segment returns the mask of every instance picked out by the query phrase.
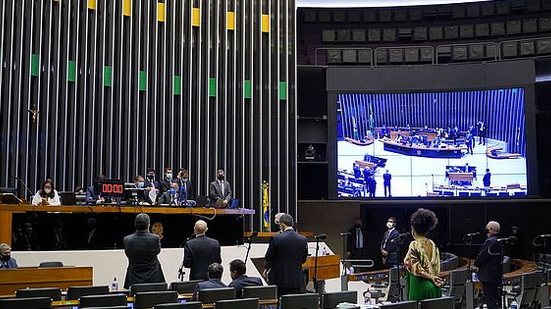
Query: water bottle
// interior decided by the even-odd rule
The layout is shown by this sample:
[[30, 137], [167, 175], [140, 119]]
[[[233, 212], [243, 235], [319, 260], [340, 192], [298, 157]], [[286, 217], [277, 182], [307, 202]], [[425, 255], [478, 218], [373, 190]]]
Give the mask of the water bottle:
[[370, 294], [369, 290], [367, 290], [363, 293], [364, 299], [364, 304], [370, 304], [371, 300], [371, 292]]
[[114, 291], [118, 291], [118, 286], [119, 288], [118, 282], [116, 277], [115, 276], [111, 284], [111, 290]]
[[510, 304], [509, 307], [509, 309], [519, 309], [519, 305], [515, 297]]

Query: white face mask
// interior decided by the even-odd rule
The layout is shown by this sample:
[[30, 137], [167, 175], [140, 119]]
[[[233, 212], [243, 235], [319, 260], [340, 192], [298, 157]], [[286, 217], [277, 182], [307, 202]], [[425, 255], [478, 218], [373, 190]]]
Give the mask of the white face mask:
[[47, 188], [43, 190], [45, 191], [44, 192], [47, 194], [51, 193], [52, 191], [52, 189]]
[[392, 229], [394, 226], [394, 224], [390, 222], [387, 222], [386, 225], [388, 229]]
[[166, 179], [171, 180], [172, 180], [173, 176], [173, 174], [172, 173], [169, 173], [165, 174]]

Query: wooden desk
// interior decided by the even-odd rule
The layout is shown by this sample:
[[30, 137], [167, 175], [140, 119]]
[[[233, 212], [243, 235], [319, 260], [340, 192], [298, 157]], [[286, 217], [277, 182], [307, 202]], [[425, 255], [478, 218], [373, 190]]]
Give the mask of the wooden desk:
[[93, 285], [93, 268], [90, 266], [76, 267], [62, 267], [42, 268], [34, 267], [0, 270], [0, 295], [14, 295], [16, 290], [27, 288], [57, 287], [65, 289], [71, 286], [86, 286]]
[[0, 239], [0, 243], [4, 242], [11, 245], [12, 235], [12, 227], [13, 213], [36, 212], [75, 213], [120, 213], [135, 214], [143, 212], [151, 214], [189, 215], [202, 215], [206, 216], [221, 215], [251, 215], [255, 214], [255, 210], [242, 208], [234, 209], [226, 209], [204, 208], [198, 207], [194, 208], [184, 207], [167, 207], [141, 206], [93, 205], [95, 206], [79, 205], [55, 206], [50, 206], [23, 204], [18, 205], [6, 204], [0, 204]]
[[[77, 300], [63, 300], [61, 301], [52, 301], [52, 307], [72, 307], [79, 306], [79, 301]], [[263, 306], [278, 305], [278, 299], [267, 299], [265, 300], [260, 300], [259, 302], [260, 306]], [[214, 308], [214, 304], [203, 304], [203, 308], [207, 309]], [[183, 297], [180, 294], [178, 298], [180, 300], [186, 299], [188, 302], [192, 298]], [[133, 303], [133, 298], [129, 296], [127, 300], [129, 304]]]
[[452, 181], [466, 181], [471, 182], [474, 180], [474, 176], [473, 172], [449, 172], [448, 175], [449, 180]]
[[[338, 278], [340, 277], [340, 255], [328, 255], [326, 256], [318, 256], [318, 262], [317, 279], [322, 280]], [[315, 270], [315, 257], [308, 257], [306, 262], [302, 266], [304, 270], [308, 270], [308, 280], [312, 281], [314, 276]]]
[[[257, 238], [270, 238], [278, 234], [278, 232], [258, 232]], [[308, 238], [312, 238], [314, 237], [314, 233], [312, 232], [297, 232], [300, 234]], [[252, 236], [252, 232], [245, 232], [244, 235], [244, 237], [250, 237]]]

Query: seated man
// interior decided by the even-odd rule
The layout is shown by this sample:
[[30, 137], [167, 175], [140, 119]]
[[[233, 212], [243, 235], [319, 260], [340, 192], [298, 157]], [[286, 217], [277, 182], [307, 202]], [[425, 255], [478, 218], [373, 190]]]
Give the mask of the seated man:
[[202, 290], [218, 288], [227, 287], [221, 280], [222, 275], [223, 271], [223, 266], [218, 263], [213, 263], [208, 266], [208, 276], [209, 280], [198, 283], [198, 284], [193, 295], [193, 300], [197, 300], [198, 292]]
[[230, 275], [233, 281], [227, 286], [236, 288], [236, 297], [241, 299], [243, 287], [250, 286], [262, 286], [263, 284], [261, 279], [257, 277], [249, 277], [245, 274], [246, 272], [246, 267], [245, 262], [239, 259], [236, 259], [230, 262]]
[[179, 201], [179, 187], [178, 183], [175, 183], [175, 182], [170, 184], [170, 189], [163, 193], [159, 199], [159, 204], [167, 204], [176, 206], [180, 204]]
[[11, 257], [11, 248], [8, 244], [4, 243], [0, 243], [0, 269], [8, 269], [17, 268], [18, 266], [16, 261], [15, 258]]

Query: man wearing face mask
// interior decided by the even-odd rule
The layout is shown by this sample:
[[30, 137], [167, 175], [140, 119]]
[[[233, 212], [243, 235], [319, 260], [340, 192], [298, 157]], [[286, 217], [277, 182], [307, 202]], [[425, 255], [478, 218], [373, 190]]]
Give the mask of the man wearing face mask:
[[171, 185], [170, 189], [163, 193], [162, 194], [159, 198], [159, 204], [168, 204], [171, 206], [176, 206], [180, 205], [179, 200], [179, 187], [177, 183], [171, 183]]
[[383, 239], [380, 246], [381, 250], [383, 264], [387, 267], [392, 267], [397, 264], [398, 260], [397, 251], [397, 244], [393, 240], [398, 237], [399, 237], [399, 233], [396, 229], [396, 220], [394, 217], [390, 217], [387, 221], [386, 226], [387, 230], [384, 234]]
[[192, 183], [189, 179], [189, 174], [187, 169], [181, 168], [178, 173], [178, 177], [175, 181], [179, 186], [180, 195], [179, 200], [180, 204], [185, 206], [194, 207], [196, 204], [193, 193], [192, 187]]
[[11, 257], [11, 248], [8, 244], [4, 243], [0, 243], [0, 269], [11, 269], [16, 268], [18, 267], [17, 263], [15, 259]]
[[230, 183], [225, 180], [225, 174], [223, 169], [219, 169], [217, 172], [217, 180], [211, 182], [209, 189], [209, 195], [212, 205], [217, 208], [226, 208], [230, 206], [231, 201], [232, 197], [232, 193]]
[[366, 239], [366, 234], [364, 228], [363, 230], [362, 222], [359, 218], [355, 220], [355, 225], [349, 231], [350, 235], [348, 238], [348, 250], [347, 254], [349, 258], [354, 259], [361, 259], [365, 258], [367, 246]]
[[160, 185], [160, 194], [162, 194], [166, 192], [170, 189], [171, 186], [170, 185], [173, 181], [174, 180], [172, 168], [168, 167], [167, 166], [164, 170], [164, 177], [163, 179], [159, 181]]
[[145, 186], [145, 182], [144, 177], [140, 175], [136, 175], [134, 178], [134, 187], [127, 191], [125, 192], [127, 193], [126, 198], [129, 202], [136, 203], [141, 203], [145, 201], [145, 196], [144, 192]]
[[144, 184], [145, 196], [145, 201], [152, 205], [156, 204], [157, 200], [160, 195], [160, 190], [161, 186], [159, 182], [155, 180], [156, 170], [150, 167], [147, 171], [146, 179]]

